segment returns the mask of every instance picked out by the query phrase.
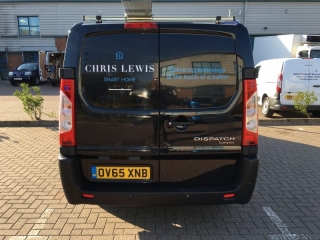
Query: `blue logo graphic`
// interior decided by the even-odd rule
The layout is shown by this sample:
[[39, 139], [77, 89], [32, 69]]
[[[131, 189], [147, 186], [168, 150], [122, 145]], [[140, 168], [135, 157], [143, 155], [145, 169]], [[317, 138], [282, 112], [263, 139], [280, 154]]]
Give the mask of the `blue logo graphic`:
[[123, 53], [121, 52], [117, 52], [116, 55], [116, 59], [118, 60], [122, 60], [123, 58]]

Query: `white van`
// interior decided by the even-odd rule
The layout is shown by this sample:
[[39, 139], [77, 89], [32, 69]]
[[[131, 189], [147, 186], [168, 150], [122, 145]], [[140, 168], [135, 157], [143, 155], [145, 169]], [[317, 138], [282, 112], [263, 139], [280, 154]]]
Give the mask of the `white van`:
[[315, 117], [320, 117], [320, 59], [284, 58], [286, 59], [274, 59], [262, 61], [257, 64], [255, 68], [259, 71], [259, 75], [257, 79], [258, 105], [262, 107], [262, 114], [267, 117], [272, 117], [273, 113], [279, 111], [295, 111], [293, 100], [295, 95], [299, 92], [313, 91], [319, 100], [307, 108]]

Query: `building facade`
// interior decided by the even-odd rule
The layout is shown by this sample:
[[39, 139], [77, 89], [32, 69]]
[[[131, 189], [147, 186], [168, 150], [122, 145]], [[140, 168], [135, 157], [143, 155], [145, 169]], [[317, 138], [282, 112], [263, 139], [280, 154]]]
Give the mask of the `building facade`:
[[[12, 0], [8, 1], [0, 0], [0, 78], [5, 79], [9, 70], [11, 70], [23, 61], [38, 61], [38, 51], [64, 51], [67, 39], [69, 29], [74, 23], [81, 22], [84, 15], [94, 16], [99, 15], [111, 17], [121, 17], [125, 12], [120, 0], [116, 1], [101, 0], [91, 1], [90, 0], [68, 1], [31, 0], [27, 1]], [[233, 16], [248, 28], [249, 33], [252, 37], [264, 35], [293, 34], [309, 34], [320, 35], [320, 2], [316, 0], [276, 1], [274, 0], [266, 1], [262, 0], [250, 1], [237, 0], [231, 1], [215, 1], [211, 0], [203, 1], [186, 1], [153, 0], [153, 15], [159, 17], [200, 17]]]

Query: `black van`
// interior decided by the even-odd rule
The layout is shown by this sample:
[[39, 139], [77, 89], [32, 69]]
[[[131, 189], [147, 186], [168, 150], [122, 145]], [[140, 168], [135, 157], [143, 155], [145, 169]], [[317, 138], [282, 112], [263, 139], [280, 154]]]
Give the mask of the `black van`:
[[[113, 22], [105, 21], [98, 16], [97, 23], [80, 23], [73, 26], [68, 38], [63, 68], [60, 69], [60, 149], [59, 164], [62, 185], [68, 202], [72, 204], [131, 205], [230, 204], [243, 204], [248, 203], [253, 193], [258, 171], [258, 129], [256, 84], [250, 40], [247, 30], [242, 24], [232, 20], [224, 21], [219, 16], [210, 23], [203, 23], [192, 21], [133, 21]], [[191, 99], [211, 99], [197, 104], [188, 104]]]

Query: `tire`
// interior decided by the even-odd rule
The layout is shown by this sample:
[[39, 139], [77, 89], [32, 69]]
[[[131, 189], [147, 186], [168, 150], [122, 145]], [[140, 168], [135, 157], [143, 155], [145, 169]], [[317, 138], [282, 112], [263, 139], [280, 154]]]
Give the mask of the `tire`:
[[11, 85], [13, 86], [17, 86], [17, 83], [12, 80], [11, 82], [10, 80]]
[[34, 81], [34, 85], [38, 85], [36, 86], [40, 85], [40, 80], [37, 76], [36, 79]]
[[269, 118], [273, 116], [274, 111], [270, 110], [270, 101], [268, 97], [266, 97], [263, 99], [262, 108], [262, 113], [264, 116]]
[[320, 111], [311, 111], [313, 117], [315, 117], [320, 118]]
[[54, 82], [54, 84], [52, 81], [51, 86], [57, 86], [57, 83]]

